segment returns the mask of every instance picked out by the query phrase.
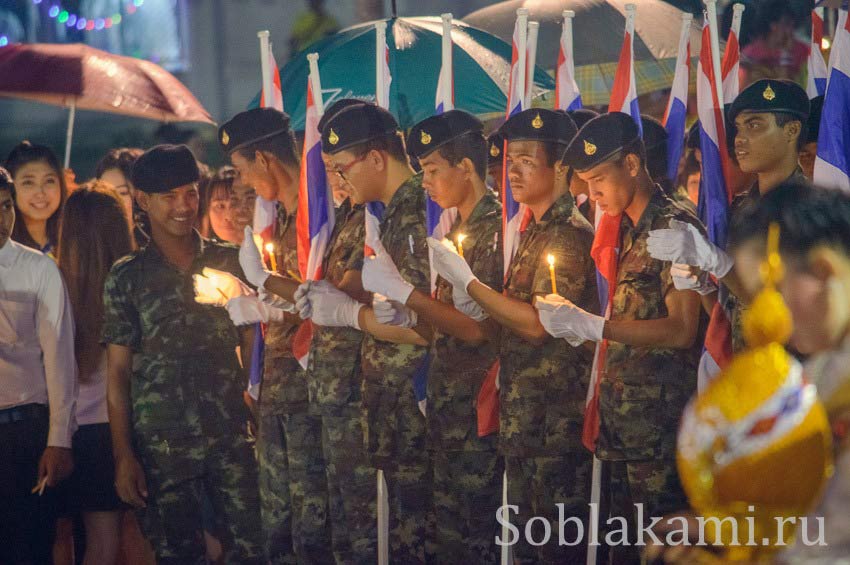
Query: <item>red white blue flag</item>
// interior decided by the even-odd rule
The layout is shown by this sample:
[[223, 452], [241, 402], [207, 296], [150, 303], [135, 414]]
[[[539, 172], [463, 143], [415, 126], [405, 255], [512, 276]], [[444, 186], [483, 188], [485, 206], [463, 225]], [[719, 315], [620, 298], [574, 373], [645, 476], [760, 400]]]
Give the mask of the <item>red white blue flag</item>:
[[819, 96], [823, 96], [826, 91], [828, 73], [826, 64], [821, 51], [821, 45], [823, 37], [823, 29], [824, 25], [823, 14], [823, 8], [816, 8], [811, 12], [812, 24], [812, 39], [810, 47], [810, 52], [807, 63], [807, 82], [806, 89], [810, 99]]
[[842, 10], [838, 21], [844, 25], [836, 29], [831, 57], [832, 65], [826, 90], [820, 126], [817, 154], [814, 169], [814, 183], [819, 186], [850, 190], [850, 21], [847, 17], [847, 10]]
[[742, 17], [744, 10], [744, 4], [737, 3], [733, 5], [733, 17], [721, 65], [724, 105], [730, 103], [738, 96], [740, 88], [739, 84], [740, 50], [739, 37]]
[[624, 39], [615, 75], [608, 111], [613, 112], [622, 112], [632, 116], [642, 135], [642, 122], [638, 102], [633, 53], [636, 9], [634, 5], [626, 5], [626, 15]]
[[667, 147], [668, 168], [667, 175], [668, 180], [677, 178], [679, 164], [683, 150], [687, 112], [691, 52], [690, 47], [690, 33], [693, 17], [689, 14], [683, 15], [675, 72], [670, 95], [664, 117], [663, 124], [668, 134]]
[[572, 25], [575, 12], [571, 10], [564, 10], [563, 15], [563, 20], [556, 71], [556, 85], [555, 102], [556, 108], [566, 111], [570, 111], [582, 108], [582, 103], [580, 90], [575, 78], [575, 60], [573, 54], [573, 34]]

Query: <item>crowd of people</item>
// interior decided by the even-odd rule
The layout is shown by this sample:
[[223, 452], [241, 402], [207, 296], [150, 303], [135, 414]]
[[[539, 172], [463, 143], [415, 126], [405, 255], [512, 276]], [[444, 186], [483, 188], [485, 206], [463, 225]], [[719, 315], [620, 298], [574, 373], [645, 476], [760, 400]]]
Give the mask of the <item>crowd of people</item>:
[[[759, 287], [758, 266], [769, 225], [778, 224], [788, 275], [780, 288], [795, 320], [790, 351], [813, 362], [810, 371], [835, 422], [838, 469], [830, 492], [844, 493], [847, 376], [842, 369], [850, 326], [850, 196], [810, 186], [812, 144], [816, 144], [820, 105], [790, 80], [762, 79], [748, 86], [728, 109], [734, 199], [729, 212], [730, 240], [725, 251], [710, 243], [698, 215], [701, 158], [697, 126], [689, 132], [676, 179], [668, 178], [667, 134], [656, 119], [644, 115], [641, 128], [628, 114], [531, 108], [511, 117], [487, 138], [478, 118], [457, 109], [418, 122], [405, 137], [392, 113], [353, 98], [335, 102], [321, 117], [322, 152], [336, 216], [321, 264], [321, 280], [301, 280], [307, 249], [299, 242], [301, 162], [288, 115], [272, 109], [245, 110], [221, 126], [217, 137], [232, 166], [211, 173], [184, 145], [112, 150], [98, 163], [97, 178], [77, 186], [46, 147], [23, 141], [9, 155], [0, 174], [0, 480], [5, 493], [0, 515], [0, 563], [48, 563], [70, 545], [86, 563], [126, 563], [127, 544], [150, 542], [159, 563], [377, 563], [378, 549], [377, 491], [385, 489], [390, 563], [497, 563], [505, 520], [519, 532], [511, 547], [515, 563], [584, 563], [587, 544], [539, 543], [543, 519], [554, 529], [567, 518], [565, 539], [579, 539], [588, 529], [593, 455], [602, 462], [601, 523], [613, 515], [635, 525], [637, 503], [645, 516], [665, 516], [689, 508], [676, 465], [677, 430], [687, 403], [717, 371], [699, 364], [710, 313], [719, 303], [731, 321], [733, 348], [742, 351], [741, 316]], [[616, 275], [606, 316], [598, 269], [604, 250], [594, 235], [597, 216], [619, 223]], [[506, 255], [499, 195], [505, 182], [529, 214], [514, 253]], [[257, 196], [278, 205], [270, 258], [257, 245], [250, 225]], [[427, 237], [425, 196], [457, 215], [444, 240]], [[640, 547], [627, 543], [604, 545], [599, 559], [616, 564], [641, 562]], [[597, 350], [605, 368], [598, 386], [598, 422], [587, 422], [586, 400]], [[244, 394], [253, 369], [263, 373], [258, 401]], [[826, 517], [841, 514], [840, 495], [822, 506]], [[835, 526], [829, 542], [846, 543], [847, 531]], [[495, 399], [499, 425], [486, 420]]]

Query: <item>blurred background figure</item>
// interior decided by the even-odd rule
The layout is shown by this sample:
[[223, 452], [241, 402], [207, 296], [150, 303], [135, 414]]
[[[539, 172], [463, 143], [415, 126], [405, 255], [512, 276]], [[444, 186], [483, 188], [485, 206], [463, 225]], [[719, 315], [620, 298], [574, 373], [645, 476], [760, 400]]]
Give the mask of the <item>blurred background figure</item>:
[[54, 152], [46, 146], [23, 141], [12, 150], [6, 160], [6, 168], [12, 176], [16, 188], [15, 209], [17, 218], [12, 235], [12, 240], [52, 256], [58, 241], [59, 223], [62, 207], [68, 192], [64, 173]]
[[742, 88], [762, 78], [784, 78], [802, 82], [809, 50], [809, 44], [798, 38], [795, 33], [812, 7], [806, 7], [788, 0], [763, 0], [757, 3], [749, 3], [748, 10], [752, 9], [755, 13], [746, 13], [744, 19], [751, 23], [752, 38], [742, 38], [741, 67], [743, 74]]
[[807, 133], [805, 141], [799, 153], [799, 163], [805, 177], [811, 181], [813, 178], [815, 160], [817, 152], [819, 131], [824, 99], [823, 95], [810, 99], [810, 110], [806, 132]]
[[297, 54], [311, 44], [327, 36], [339, 31], [340, 27], [336, 19], [325, 11], [324, 0], [308, 0], [308, 9], [297, 16], [294, 21], [289, 42], [290, 56]]
[[220, 171], [199, 184], [201, 200], [200, 217], [200, 232], [203, 237], [220, 242], [241, 243], [244, 227], [240, 231], [234, 223], [231, 208], [231, 198], [234, 193], [233, 189], [236, 173], [231, 169]]
[[689, 152], [685, 158], [678, 180], [678, 186], [687, 193], [688, 200], [696, 206], [698, 203], [698, 199], [701, 176], [700, 164], [697, 160], [695, 152]]
[[85, 555], [81, 563], [88, 565], [116, 563], [121, 536], [121, 511], [125, 508], [114, 488], [115, 476], [106, 398], [106, 353], [100, 341], [103, 318], [103, 285], [110, 268], [116, 260], [130, 253], [135, 247], [127, 212], [126, 201], [107, 182], [95, 181], [80, 187], [70, 195], [63, 209], [57, 259], [67, 287], [74, 316], [75, 334], [75, 353], [78, 370], [78, 394], [76, 416], [79, 427], [73, 439], [74, 471], [62, 488], [62, 514], [82, 520], [86, 534], [74, 544], [77, 555]]
[[133, 234], [137, 246], [144, 246], [149, 240], [149, 228], [146, 216], [135, 202], [134, 195], [135, 191], [130, 180], [130, 172], [135, 161], [144, 151], [139, 148], [115, 148], [109, 150], [97, 164], [95, 174], [96, 178], [109, 183], [121, 199], [133, 227]]

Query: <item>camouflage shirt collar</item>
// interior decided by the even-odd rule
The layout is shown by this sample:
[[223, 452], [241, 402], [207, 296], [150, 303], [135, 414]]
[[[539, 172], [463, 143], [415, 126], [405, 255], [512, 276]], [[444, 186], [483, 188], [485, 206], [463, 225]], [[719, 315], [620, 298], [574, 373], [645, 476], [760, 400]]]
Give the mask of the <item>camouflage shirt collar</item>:
[[[199, 257], [203, 254], [208, 242], [198, 231], [193, 229], [192, 233], [194, 253], [195, 258]], [[154, 259], [165, 263], [170, 264], [165, 257], [152, 238], [144, 249], [145, 254]]]
[[[669, 199], [657, 183], [654, 187], [653, 192], [648, 203], [639, 220], [634, 227], [635, 232], [647, 231], [651, 229], [653, 221], [658, 214], [671, 203]], [[622, 221], [626, 227], [632, 228], [632, 223], [630, 217], [624, 212], [622, 215]]]
[[386, 208], [384, 214], [385, 219], [393, 216], [397, 209], [405, 207], [407, 203], [421, 197], [423, 193], [422, 182], [422, 174], [418, 173], [413, 175], [407, 180], [397, 189]]
[[558, 218], [569, 217], [572, 213], [575, 206], [574, 199], [568, 189], [564, 194], [557, 198], [549, 209], [543, 215], [538, 222], [532, 217], [529, 223], [529, 227], [536, 226], [544, 226], [549, 222]]
[[449, 233], [454, 234], [464, 225], [467, 229], [495, 213], [501, 213], [501, 205], [494, 193], [488, 190], [479, 200], [473, 210], [470, 216], [464, 223], [459, 215], [455, 220]]

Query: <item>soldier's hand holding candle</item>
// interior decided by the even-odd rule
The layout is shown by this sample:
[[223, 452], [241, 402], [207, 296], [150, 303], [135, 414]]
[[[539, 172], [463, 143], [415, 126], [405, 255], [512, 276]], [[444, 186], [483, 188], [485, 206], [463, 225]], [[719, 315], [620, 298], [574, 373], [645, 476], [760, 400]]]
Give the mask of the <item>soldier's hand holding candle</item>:
[[455, 288], [466, 290], [471, 282], [477, 279], [466, 262], [464, 258], [459, 255], [453, 243], [447, 239], [439, 240], [432, 238], [427, 238], [427, 242], [432, 252], [432, 262], [431, 266], [447, 281]]
[[228, 301], [239, 296], [254, 295], [253, 291], [232, 274], [227, 272], [205, 267], [201, 274], [193, 275], [195, 298], [197, 303], [218, 306], [225, 306]]
[[261, 252], [255, 241], [253, 232], [250, 226], [245, 226], [245, 236], [239, 250], [239, 261], [246, 278], [250, 283], [258, 288], [262, 288], [264, 284], [272, 272], [266, 269]]
[[364, 259], [362, 273], [362, 282], [364, 289], [370, 292], [382, 294], [387, 298], [400, 304], [404, 305], [415, 288], [402, 277], [392, 259], [379, 242], [378, 247], [374, 249], [376, 255]]
[[602, 342], [605, 318], [590, 313], [580, 308], [567, 299], [555, 294], [551, 294], [543, 298], [538, 298], [534, 305], [538, 310], [540, 321], [548, 333], [554, 337], [566, 339], [574, 348], [585, 341]]

